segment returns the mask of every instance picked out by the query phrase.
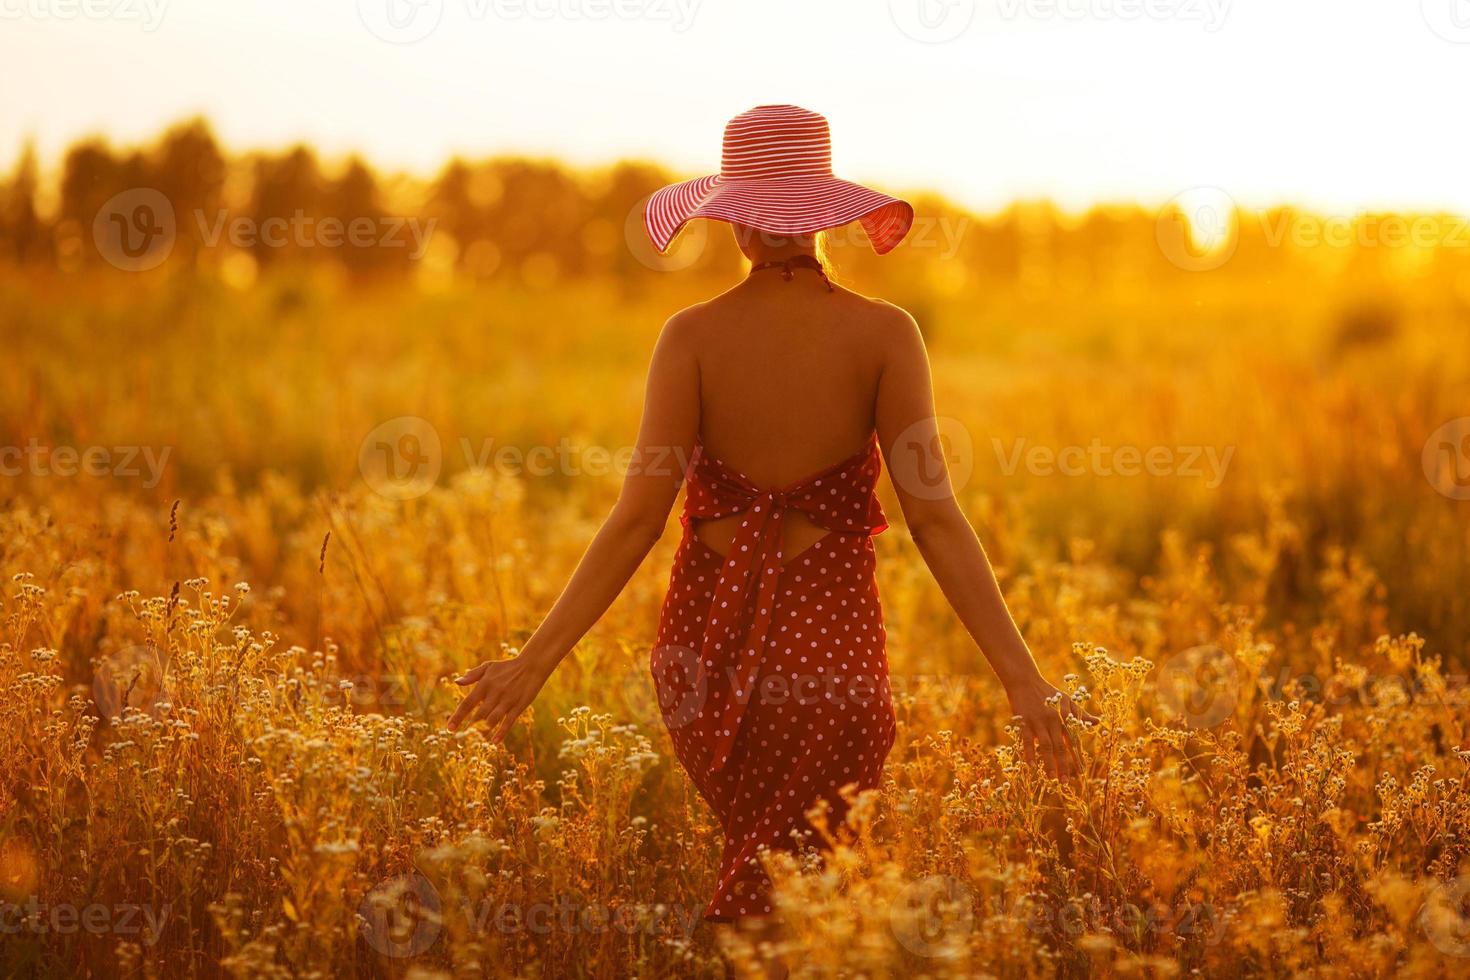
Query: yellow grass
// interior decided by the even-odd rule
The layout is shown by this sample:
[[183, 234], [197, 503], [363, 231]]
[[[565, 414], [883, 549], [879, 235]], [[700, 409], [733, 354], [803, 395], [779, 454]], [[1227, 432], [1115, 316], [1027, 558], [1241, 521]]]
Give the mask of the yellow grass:
[[[539, 290], [498, 284], [354, 291], [324, 277], [268, 276], [241, 290], [210, 277], [4, 277], [0, 285], [7, 326], [0, 392], [5, 445], [169, 449], [162, 476], [7, 475], [0, 526], [0, 895], [9, 910], [0, 958], [4, 975], [721, 976], [721, 954], [694, 916], [712, 888], [718, 829], [675, 763], [645, 671], [675, 538], [673, 529], [501, 749], [441, 726], [457, 695], [445, 677], [523, 639], [546, 610], [617, 491], [617, 475], [585, 452], [627, 446], [636, 425], [642, 367], [660, 321], [695, 291], [671, 278], [646, 293], [583, 282]], [[904, 287], [930, 338], [941, 410], [971, 442], [961, 494], [1042, 667], [1104, 718], [1082, 741], [1086, 778], [1060, 791], [1016, 759], [1003, 694], [939, 595], [898, 522], [877, 540], [900, 727], [882, 789], [855, 808], [827, 861], [774, 860], [784, 938], [777, 947], [735, 942], [727, 952], [743, 970], [778, 955], [799, 975], [1457, 975], [1470, 962], [1466, 664], [1470, 505], [1435, 492], [1419, 459], [1429, 433], [1467, 408], [1467, 295], [1461, 280], [1403, 281], [1389, 328], [1358, 331], [1351, 282], [1300, 277], [1225, 289], [1207, 276], [1150, 288], [1086, 289], [1064, 281], [946, 292], [921, 279]], [[1222, 476], [1066, 474], [1004, 464], [1021, 439], [1027, 447], [1204, 447], [1232, 451]], [[440, 437], [442, 473], [428, 494], [400, 502], [376, 493], [359, 472], [359, 448], [373, 428], [400, 415], [424, 418]], [[562, 446], [549, 475], [468, 464], [486, 450]], [[101, 926], [58, 930], [55, 909], [72, 908]]]

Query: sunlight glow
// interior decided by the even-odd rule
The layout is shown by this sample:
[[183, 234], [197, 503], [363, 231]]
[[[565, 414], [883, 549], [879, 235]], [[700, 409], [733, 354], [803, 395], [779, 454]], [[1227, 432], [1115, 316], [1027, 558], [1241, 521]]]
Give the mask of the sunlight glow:
[[[1343, 5], [1326, 0], [1053, 0], [877, 0], [867, 3], [693, 0], [345, 0], [331, 3], [231, 3], [226, 0], [101, 0], [78, 7], [55, 0], [0, 0], [0, 166], [7, 167], [29, 136], [49, 164], [78, 136], [99, 132], [123, 143], [150, 139], [182, 117], [204, 113], [227, 145], [241, 150], [309, 140], [330, 158], [359, 150], [380, 167], [432, 174], [451, 154], [521, 153], [593, 165], [631, 157], [660, 160], [689, 175], [716, 170], [721, 128], [727, 117], [758, 103], [794, 102], [829, 115], [840, 174], [902, 191], [932, 187], [971, 207], [991, 210], [1018, 198], [1050, 198], [1067, 208], [1129, 199], [1155, 206], [1199, 184], [1220, 186], [1245, 208], [1291, 202], [1336, 212], [1443, 207], [1470, 212], [1470, 186], [1462, 179], [1470, 132], [1445, 122], [1446, 96], [1470, 84], [1470, 30], [1437, 8], [1458, 0]], [[1321, 52], [1372, 52], [1371, 61], [1327, 67]]]

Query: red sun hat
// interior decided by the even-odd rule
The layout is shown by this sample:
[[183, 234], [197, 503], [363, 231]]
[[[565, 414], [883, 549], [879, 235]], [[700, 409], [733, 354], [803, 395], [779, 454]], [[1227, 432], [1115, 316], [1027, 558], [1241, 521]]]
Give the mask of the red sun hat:
[[915, 215], [911, 204], [835, 177], [832, 173], [830, 131], [825, 116], [793, 105], [765, 105], [748, 110], [732, 118], [725, 127], [721, 173], [669, 185], [650, 196], [644, 210], [644, 226], [657, 251], [664, 252], [684, 225], [693, 218], [707, 218], [746, 225], [775, 235], [794, 236], [834, 228], [858, 219], [878, 255], [893, 249], [909, 231]]

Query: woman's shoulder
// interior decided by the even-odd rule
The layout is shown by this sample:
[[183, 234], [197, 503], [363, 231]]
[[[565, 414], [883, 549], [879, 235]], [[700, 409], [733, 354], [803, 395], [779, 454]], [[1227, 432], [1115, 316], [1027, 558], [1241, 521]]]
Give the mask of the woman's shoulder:
[[[881, 298], [863, 294], [839, 284], [835, 284], [835, 289], [832, 295], [842, 306], [846, 315], [856, 314], [877, 324], [898, 327], [910, 327], [915, 321], [911, 314], [901, 306]], [[687, 329], [696, 325], [721, 319], [737, 311], [742, 299], [737, 286], [710, 298], [683, 308], [669, 317], [665, 324]]]
[[[916, 320], [905, 308], [884, 299], [865, 295], [838, 284], [830, 299], [836, 306], [842, 328], [860, 348], [883, 353], [910, 349], [920, 335]], [[741, 297], [729, 291], [681, 309], [667, 319], [661, 332], [659, 344], [672, 349], [699, 350], [709, 344], [720, 346], [728, 340], [730, 326], [746, 319], [750, 311], [741, 307]]]
[[838, 285], [836, 295], [843, 298], [848, 308], [844, 310], [844, 321], [852, 325], [865, 336], [867, 342], [885, 350], [906, 347], [919, 332], [915, 318], [905, 309], [897, 304], [881, 298], [862, 294]]
[[662, 329], [662, 337], [668, 340], [676, 340], [680, 338], [687, 338], [699, 332], [704, 325], [716, 318], [717, 311], [712, 308], [718, 297], [682, 308], [667, 318]]
[[840, 291], [853, 298], [870, 317], [875, 325], [896, 329], [904, 329], [916, 326], [916, 322], [911, 314], [901, 306], [879, 297], [869, 296], [839, 287]]

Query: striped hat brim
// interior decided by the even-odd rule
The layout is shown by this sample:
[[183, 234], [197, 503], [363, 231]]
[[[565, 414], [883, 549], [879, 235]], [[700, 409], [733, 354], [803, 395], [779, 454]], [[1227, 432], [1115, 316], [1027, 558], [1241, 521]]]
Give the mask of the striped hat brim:
[[706, 218], [746, 225], [774, 235], [790, 236], [817, 232], [860, 221], [876, 254], [886, 254], [902, 241], [912, 226], [915, 212], [909, 203], [832, 176], [782, 177], [729, 180], [713, 175], [673, 184], [650, 195], [644, 210], [644, 226], [656, 250], [665, 253], [680, 230], [693, 218]]

